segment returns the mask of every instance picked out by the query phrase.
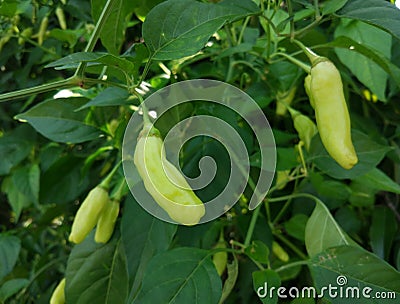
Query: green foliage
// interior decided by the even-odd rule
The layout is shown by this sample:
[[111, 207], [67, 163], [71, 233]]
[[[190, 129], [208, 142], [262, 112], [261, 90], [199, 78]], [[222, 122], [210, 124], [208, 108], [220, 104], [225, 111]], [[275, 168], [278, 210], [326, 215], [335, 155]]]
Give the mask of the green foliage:
[[[215, 4], [210, 4], [193, 1], [188, 1], [172, 0], [159, 5], [149, 12], [143, 25], [143, 37], [149, 49], [152, 53], [152, 58], [156, 60], [170, 60], [177, 59], [194, 54], [202, 48], [214, 32], [221, 28], [224, 23], [240, 18], [257, 13], [259, 8], [251, 1], [225, 1]], [[170, 22], [171, 18], [176, 18], [177, 22]]]
[[66, 301], [74, 303], [86, 303], [94, 300], [103, 303], [124, 303], [128, 294], [128, 275], [126, 267], [127, 263], [123, 245], [120, 239], [115, 234], [113, 239], [108, 243], [104, 245], [99, 245], [94, 242], [92, 233], [91, 238], [86, 238], [84, 242], [74, 247], [69, 257], [65, 275], [66, 279]]
[[[199, 303], [217, 303], [221, 296], [221, 281], [210, 257], [207, 251], [202, 249], [181, 247], [173, 249], [156, 256], [150, 261], [142, 282], [142, 287], [132, 303], [147, 303], [155, 300], [160, 302], [167, 301], [170, 303], [183, 303], [188, 302]], [[171, 279], [172, 272], [174, 278]]]
[[[332, 247], [312, 258], [310, 262], [310, 268], [315, 280], [317, 287], [327, 286], [330, 282], [334, 282], [340, 274], [345, 275], [348, 280], [346, 285], [353, 286], [359, 286], [361, 290], [365, 287], [370, 286], [374, 286], [374, 290], [381, 292], [386, 291], [392, 291], [396, 293], [396, 298], [398, 298], [400, 277], [399, 273], [392, 267], [384, 262], [374, 255], [358, 247], [346, 246], [341, 246], [337, 247]], [[356, 299], [351, 299], [351, 303], [376, 303], [376, 299], [363, 299], [361, 302]], [[338, 299], [328, 296], [332, 303], [342, 303], [344, 299]], [[388, 303], [396, 303], [396, 299], [388, 299]], [[384, 272], [384, 276], [380, 275]]]
[[14, 118], [26, 121], [34, 127], [39, 132], [44, 136], [56, 142], [69, 143], [78, 143], [99, 138], [100, 132], [96, 128], [85, 123], [84, 121], [88, 111], [76, 111], [81, 107], [89, 100], [85, 98], [78, 97], [65, 99], [47, 100], [33, 107], [26, 112], [19, 114]]
[[[75, 0], [47, 1], [3, 0], [0, 4], [0, 186], [0, 303], [47, 303], [59, 281], [66, 277], [66, 303], [228, 303], [282, 303], [276, 292], [277, 288], [313, 287], [318, 294], [327, 286], [368, 288], [396, 298], [386, 299], [386, 303], [398, 303], [400, 296], [400, 200], [400, 106], [400, 10], [386, 0], [267, 1], [263, 0], [150, 0]], [[214, 221], [191, 227], [180, 226], [160, 221], [141, 208], [124, 185], [125, 176], [121, 166], [124, 134], [130, 117], [139, 109], [142, 100], [170, 84], [200, 78], [224, 81], [244, 91], [256, 101], [268, 119], [275, 137], [277, 157], [276, 170], [280, 171], [261, 205], [252, 211], [247, 208], [261, 169], [262, 150], [250, 127], [238, 113], [222, 106], [199, 100], [173, 107], [156, 123], [162, 135], [184, 118], [205, 115], [221, 118], [239, 134], [249, 154], [250, 171], [248, 185], [233, 208]], [[306, 150], [294, 127], [290, 110], [316, 121], [303, 84], [308, 63], [298, 41], [331, 60], [340, 71], [351, 119], [352, 137], [359, 161], [351, 170], [343, 169], [328, 155], [317, 133]], [[91, 189], [108, 179], [111, 197], [120, 201], [121, 207], [115, 230], [108, 244], [96, 244], [93, 230], [81, 244], [73, 245], [67, 241], [77, 209]], [[204, 157], [212, 157], [218, 166], [214, 181], [196, 193], [204, 200], [217, 197], [229, 179], [229, 155], [222, 145], [202, 135], [188, 141], [178, 154], [182, 171], [192, 178], [202, 173], [200, 164]], [[318, 303], [381, 303], [373, 298], [345, 299], [326, 294]], [[228, 265], [220, 276], [212, 261], [213, 254], [222, 250], [228, 253]], [[277, 105], [292, 89], [295, 94], [287, 111], [277, 111]], [[300, 299], [288, 298], [284, 303], [316, 303], [308, 297]], [[260, 293], [269, 291], [275, 287], [274, 297], [260, 297]], [[252, 106], [242, 103], [243, 114], [253, 110]], [[221, 235], [226, 242], [226, 248], [216, 246]], [[140, 182], [140, 176], [133, 175], [133, 184]], [[347, 280], [345, 285], [339, 285], [339, 278]], [[40, 26], [48, 18], [47, 28]], [[275, 251], [281, 249], [285, 259]], [[241, 163], [240, 154], [234, 161]]]

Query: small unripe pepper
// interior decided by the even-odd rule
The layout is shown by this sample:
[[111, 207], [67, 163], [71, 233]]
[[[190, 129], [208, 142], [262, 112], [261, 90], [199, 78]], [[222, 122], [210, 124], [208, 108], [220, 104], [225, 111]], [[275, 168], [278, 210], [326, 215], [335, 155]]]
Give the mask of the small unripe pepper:
[[38, 44], [41, 45], [43, 44], [46, 34], [47, 28], [49, 23], [49, 19], [48, 16], [45, 16], [42, 20], [40, 24], [38, 35]]
[[306, 150], [310, 150], [309, 149], [311, 141], [314, 136], [314, 135], [318, 133], [318, 130], [315, 124], [310, 118], [295, 110], [291, 108], [289, 108], [295, 128], [298, 134], [301, 141], [305, 144]]
[[311, 104], [314, 104], [317, 124], [322, 142], [330, 156], [341, 166], [346, 169], [351, 169], [358, 161], [351, 137], [351, 133], [350, 118], [346, 102], [343, 91], [343, 87], [341, 77], [339, 72], [332, 62], [323, 57], [318, 57], [313, 63], [309, 80], [305, 80], [306, 92], [308, 86], [307, 82], [309, 81], [309, 95]]
[[[226, 268], [228, 259], [228, 255], [227, 251], [220, 251], [214, 254], [212, 259], [215, 267], [220, 277], [223, 274]], [[218, 242], [214, 248], [226, 248], [226, 244], [222, 233], [221, 232], [220, 237]]]
[[284, 262], [288, 262], [290, 258], [289, 257], [288, 253], [275, 241], [273, 241], [272, 246], [272, 251], [277, 258]]
[[65, 302], [65, 285], [66, 281], [64, 277], [59, 283], [53, 292], [53, 293], [50, 300], [50, 304], [64, 304]]
[[19, 45], [23, 45], [24, 44], [26, 39], [29, 39], [32, 35], [33, 31], [32, 27], [27, 27], [29, 28], [25, 28], [21, 33], [19, 38], [18, 39], [18, 43]]
[[279, 91], [276, 96], [277, 101], [276, 108], [276, 115], [283, 116], [286, 114], [287, 110], [287, 106], [290, 106], [295, 96], [297, 90], [297, 86], [293, 86], [292, 88], [285, 92], [283, 92]]
[[166, 211], [172, 220], [184, 225], [193, 225], [197, 224], [205, 213], [205, 208], [201, 200], [195, 194], [179, 170], [166, 159], [165, 152], [162, 140], [157, 129], [153, 128], [151, 124], [146, 124], [139, 136], [134, 155], [134, 163], [147, 191], [154, 199], [158, 205]]
[[55, 13], [57, 17], [61, 29], [65, 30], [67, 29], [67, 25], [65, 16], [64, 11], [60, 6], [58, 6], [55, 11]]
[[69, 237], [69, 241], [77, 244], [82, 242], [95, 226], [105, 205], [109, 202], [109, 198], [108, 191], [100, 186], [98, 186], [91, 190], [81, 205], [77, 212], [74, 220], [72, 225], [71, 232]]
[[97, 226], [95, 236], [95, 242], [100, 243], [107, 243], [111, 237], [113, 233], [115, 224], [117, 220], [119, 212], [120, 204], [118, 200], [112, 199], [111, 201], [107, 202], [102, 211], [97, 223]]

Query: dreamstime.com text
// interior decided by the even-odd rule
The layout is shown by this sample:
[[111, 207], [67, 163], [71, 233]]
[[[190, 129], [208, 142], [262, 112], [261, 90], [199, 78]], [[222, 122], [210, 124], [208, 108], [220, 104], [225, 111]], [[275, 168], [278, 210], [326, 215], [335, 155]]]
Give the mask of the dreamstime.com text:
[[269, 286], [266, 281], [263, 286], [260, 286], [257, 290], [257, 295], [261, 298], [270, 298], [277, 297], [282, 299], [307, 298], [320, 298], [327, 297], [333, 299], [339, 298], [344, 299], [396, 299], [396, 293], [391, 291], [373, 291], [372, 287], [347, 286], [347, 278], [341, 274], [336, 280], [337, 286], [330, 284], [327, 286], [323, 286], [319, 291], [314, 287], [292, 287], [288, 288], [283, 286], [279, 287]]

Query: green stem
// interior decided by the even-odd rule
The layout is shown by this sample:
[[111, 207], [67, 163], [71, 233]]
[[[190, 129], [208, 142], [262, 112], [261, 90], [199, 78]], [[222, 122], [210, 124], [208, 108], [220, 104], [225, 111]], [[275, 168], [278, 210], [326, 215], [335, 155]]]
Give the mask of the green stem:
[[288, 207], [289, 207], [292, 200], [292, 198], [291, 198], [287, 200], [284, 205], [281, 209], [280, 211], [275, 218], [272, 223], [274, 226], [277, 223], [286, 211]]
[[300, 158], [302, 165], [304, 171], [303, 172], [305, 176], [308, 176], [308, 173], [306, 164], [303, 152], [302, 147], [304, 144], [301, 140], [297, 146], [296, 144], [297, 150], [298, 148]]
[[274, 54], [270, 57], [278, 56], [277, 55], [284, 57], [301, 68], [306, 72], [309, 74], [311, 72], [311, 68], [310, 66], [295, 58], [290, 55], [289, 55], [285, 53], [278, 52]]
[[210, 256], [214, 255], [215, 253], [222, 252], [227, 252], [231, 253], [240, 254], [243, 252], [240, 250], [239, 250], [231, 248], [215, 248], [211, 250], [210, 250], [207, 255]]
[[[302, 178], [307, 177], [303, 174], [301, 174], [294, 176], [292, 176], [292, 173], [289, 181], [292, 182], [290, 181], [295, 181]], [[271, 193], [278, 189], [281, 184], [282, 186], [282, 183], [275, 185], [274, 186], [270, 188], [269, 193]], [[275, 199], [273, 198], [268, 198], [269, 201], [274, 202]]]
[[26, 97], [37, 94], [45, 93], [54, 90], [76, 87], [77, 86], [83, 87], [84, 85], [88, 85], [101, 84], [110, 85], [126, 89], [126, 86], [116, 83], [108, 81], [97, 79], [88, 78], [84, 79], [74, 76], [70, 77], [70, 78], [53, 82], [52, 83], [44, 84], [30, 88], [23, 89], [2, 94], [0, 94], [0, 103]]
[[320, 56], [315, 53], [309, 48], [307, 47], [302, 43], [298, 40], [293, 39], [295, 40], [292, 41], [300, 47], [300, 48], [306, 55], [310, 61], [313, 66], [315, 62], [321, 58], [321, 56]]
[[[250, 245], [251, 240], [255, 227], [261, 208], [262, 204], [258, 204], [260, 205], [254, 210], [247, 233], [245, 239], [244, 246], [246, 247]], [[247, 182], [253, 192], [257, 191], [256, 185], [252, 178], [249, 176], [243, 167], [239, 165], [239, 168], [244, 178], [247, 178]], [[240, 164], [240, 161], [237, 155], [232, 151], [231, 155], [236, 164]]]
[[241, 243], [234, 240], [230, 240], [230, 245], [237, 246], [241, 248], [240, 252], [242, 252], [246, 247], [245, 245]]
[[43, 93], [51, 91], [57, 89], [69, 88], [71, 87], [78, 86], [80, 82], [77, 77], [70, 77], [70, 78], [46, 84], [44, 84], [30, 88], [23, 89], [7, 93], [1, 94], [0, 97], [0, 103], [3, 102], [8, 101], [19, 98], [23, 98], [31, 95]]
[[233, 72], [233, 68], [235, 64], [234, 62], [230, 61], [228, 67], [228, 71], [226, 75], [225, 82], [229, 83], [230, 79], [232, 78]]
[[[271, 216], [270, 205], [268, 200], [267, 199], [264, 203], [265, 208], [267, 217], [268, 223], [271, 223]], [[272, 193], [270, 190], [269, 193]]]
[[297, 37], [301, 35], [302, 33], [307, 31], [314, 27], [320, 23], [322, 19], [322, 17], [320, 16], [311, 23], [304, 27], [298, 30], [294, 33], [294, 36]]
[[310, 263], [306, 260], [301, 260], [303, 261], [299, 261], [293, 262], [289, 264], [284, 265], [274, 270], [278, 273], [291, 268], [294, 267], [307, 265]]
[[140, 93], [133, 89], [132, 93], [139, 99], [140, 105], [142, 109], [143, 115], [144, 124], [150, 124], [151, 122], [148, 112], [148, 110], [143, 101], [144, 101], [143, 98]]
[[243, 24], [240, 32], [239, 35], [237, 43], [239, 45], [242, 41], [244, 34], [244, 32], [251, 17], [249, 16], [248, 18], [247, 16]]
[[[233, 56], [231, 55], [227, 58], [229, 58], [228, 70], [225, 78], [225, 82], [229, 83], [230, 79], [232, 78], [233, 72], [234, 63], [233, 60]], [[224, 28], [227, 36], [227, 41], [229, 45], [229, 47], [233, 47], [234, 45], [233, 39], [230, 31], [226, 25]]]
[[306, 255], [300, 250], [291, 242], [282, 235], [280, 234], [275, 233], [274, 236], [276, 237], [287, 246], [302, 259], [305, 260], [309, 259], [308, 258], [307, 255]]
[[[136, 88], [140, 86], [140, 85], [143, 81], [147, 75], [148, 72], [150, 68], [150, 66], [152, 62], [152, 57], [151, 55], [145, 65], [143, 72], [141, 75], [139, 80], [134, 87], [130, 90], [132, 94], [136, 92], [135, 89]], [[142, 100], [143, 102], [143, 99]]]
[[270, 24], [267, 20], [267, 29], [266, 31], [267, 41], [266, 58], [270, 58], [271, 50], [271, 29]]
[[108, 190], [109, 188], [110, 183], [113, 177], [119, 168], [122, 162], [122, 160], [117, 163], [117, 164], [112, 170], [104, 179], [100, 184], [99, 187], [101, 187]]
[[318, 0], [314, 0], [315, 15], [316, 19], [320, 19], [321, 16], [318, 3]]
[[148, 111], [147, 106], [146, 108], [145, 104], [142, 103], [141, 105], [142, 109], [143, 115], [144, 124], [150, 124], [151, 122]]
[[[84, 52], [89, 52], [93, 51], [93, 50], [102, 30], [104, 25], [108, 18], [111, 13], [113, 7], [117, 0], [107, 0], [106, 4], [105, 5], [97, 22], [93, 32], [84, 50]], [[74, 75], [75, 76], [83, 77], [84, 71], [86, 67], [86, 62], [81, 62], [78, 67]]]
[[290, 39], [291, 41], [294, 39], [295, 29], [294, 22], [293, 11], [292, 2], [293, 1], [289, 0], [287, 2], [288, 11], [290, 19]]
[[57, 57], [59, 58], [60, 56], [55, 52], [40, 45], [35, 41], [31, 39], [21, 35], [12, 35], [12, 37], [21, 38], [22, 38], [27, 42], [39, 48], [43, 51], [47, 53]]
[[[247, 178], [247, 182], [249, 186], [252, 190], [254, 192], [259, 196], [260, 196], [260, 194], [257, 189], [256, 184], [252, 178], [248, 175], [243, 166], [240, 165], [238, 166], [244, 178]], [[232, 151], [231, 155], [233, 159], [236, 164], [240, 164], [240, 160], [236, 154]], [[267, 210], [268, 221], [270, 221], [269, 207]], [[261, 205], [262, 204], [258, 205], [261, 206]], [[250, 237], [251, 239], [251, 234]], [[258, 212], [259, 214], [259, 211]], [[254, 214], [253, 215], [254, 217]], [[257, 215], [258, 217], [258, 214]]]
[[211, 57], [215, 55], [212, 53], [205, 53], [207, 54], [202, 53], [204, 54], [199, 54], [193, 57], [188, 59], [176, 67], [174, 67], [171, 69], [173, 74], [179, 74], [182, 70], [184, 68], [187, 66], [189, 66], [199, 61], [210, 58]]
[[276, 35], [279, 35], [279, 32], [275, 25], [273, 24], [271, 20], [273, 18], [274, 12], [273, 15], [270, 17], [269, 18], [263, 14], [263, 15], [260, 16], [266, 20], [268, 25], [270, 25], [270, 26]]
[[294, 198], [296, 198], [303, 197], [308, 198], [316, 202], [320, 202], [320, 200], [318, 198], [311, 194], [305, 193], [296, 193], [294, 194], [288, 195], [275, 198], [269, 198], [267, 199], [271, 202], [277, 202], [287, 200]]
[[[232, 62], [232, 68], [237, 65], [240, 64], [246, 65], [247, 66], [253, 70], [255, 72], [261, 77], [265, 77], [265, 75], [261, 72], [252, 64], [247, 61], [243, 60], [236, 60]], [[234, 70], [231, 70], [231, 74], [233, 71]]]
[[127, 89], [127, 86], [119, 83], [113, 82], [107, 80], [103, 80], [95, 78], [82, 78], [82, 79], [79, 84], [80, 85], [84, 86], [87, 85], [92, 86], [90, 85], [101, 84], [108, 86], [112, 86], [117, 87], [124, 89]]
[[265, 270], [265, 266], [264, 268], [263, 265], [261, 263], [250, 257], [249, 257], [252, 261], [259, 269], [260, 270], [262, 271]]
[[115, 188], [115, 189], [110, 197], [115, 200], [119, 202], [124, 195], [126, 190], [126, 183], [125, 178], [121, 178], [120, 182], [118, 184]]
[[257, 221], [261, 208], [262, 204], [260, 204], [254, 211], [252, 215], [249, 227], [246, 235], [244, 244], [246, 247], [250, 245], [250, 244], [255, 227]]

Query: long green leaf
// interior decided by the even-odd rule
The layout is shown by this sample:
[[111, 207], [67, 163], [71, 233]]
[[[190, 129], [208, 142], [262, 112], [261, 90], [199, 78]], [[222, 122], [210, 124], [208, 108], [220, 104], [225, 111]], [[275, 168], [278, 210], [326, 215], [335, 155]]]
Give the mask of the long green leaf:
[[128, 105], [129, 103], [128, 101], [129, 95], [128, 91], [120, 88], [114, 87], [110, 87], [108, 88], [107, 88], [103, 91], [98, 94], [98, 95], [78, 109], [76, 110], [82, 110], [88, 108], [92, 106], [101, 107], [107, 106]]
[[[340, 23], [335, 30], [335, 37], [344, 36], [356, 41], [365, 48], [372, 50], [374, 50], [380, 54], [380, 60], [388, 62], [391, 57], [392, 36], [388, 33], [380, 29], [366, 23], [360, 21], [347, 19], [342, 19]], [[385, 95], [387, 79], [387, 73], [378, 65], [370, 59], [353, 50], [355, 46], [350, 47], [352, 48], [346, 49], [335, 48], [335, 50], [339, 58], [364, 85], [369, 88], [372, 92], [378, 96], [379, 100], [386, 101], [386, 96]]]
[[388, 260], [393, 241], [396, 235], [397, 229], [398, 227], [395, 215], [393, 211], [387, 207], [376, 207], [372, 215], [372, 221], [369, 232], [370, 236], [371, 246], [374, 253], [378, 256], [383, 259]]
[[[56, 159], [47, 170], [43, 172], [40, 178], [40, 203], [45, 204], [51, 204], [55, 203], [60, 204], [70, 202], [76, 199], [81, 194], [89, 189], [88, 188], [91, 181], [90, 175], [82, 176], [82, 168], [84, 164], [83, 159], [70, 154], [64, 155], [56, 155]], [[50, 151], [54, 153], [54, 150]]]
[[119, 57], [111, 54], [105, 53], [96, 53], [78, 52], [66, 56], [53, 62], [49, 63], [46, 67], [53, 67], [58, 70], [73, 68], [75, 68], [79, 63], [83, 62], [96, 64], [100, 64], [116, 68], [125, 71], [128, 73], [134, 72], [135, 68], [133, 63], [127, 59], [123, 57]]
[[226, 22], [257, 13], [259, 10], [253, 1], [245, 0], [235, 0], [223, 1], [217, 4], [202, 3], [197, 1], [191, 0], [184, 1], [176, 0], [171, 0], [162, 3], [153, 8], [146, 17], [142, 30], [144, 39], [149, 49], [153, 54], [153, 59], [162, 60], [170, 60], [177, 59], [194, 54], [204, 47], [209, 38]]
[[375, 142], [367, 135], [357, 130], [352, 130], [352, 138], [359, 161], [351, 170], [344, 169], [331, 158], [324, 147], [319, 136], [314, 136], [311, 143], [309, 160], [314, 162], [315, 165], [323, 172], [337, 179], [352, 179], [365, 174], [374, 168], [392, 148], [389, 146], [382, 145]]
[[[114, 0], [114, 4], [111, 9], [100, 34], [100, 38], [102, 43], [111, 54], [116, 55], [118, 54], [125, 39], [125, 31], [128, 24], [127, 16], [134, 11], [131, 1], [123, 0]], [[91, 0], [92, 14], [94, 20], [98, 20], [106, 4], [107, 0]]]
[[121, 235], [127, 258], [127, 263], [130, 285], [130, 298], [133, 298], [140, 286], [148, 264], [152, 257], [167, 250], [177, 229], [176, 225], [164, 222], [149, 214], [129, 195], [124, 204], [124, 211], [121, 224]]
[[400, 185], [394, 181], [384, 173], [384, 172], [377, 168], [375, 168], [363, 175], [355, 179], [355, 181], [363, 185], [363, 187], [370, 189], [375, 189], [381, 191], [385, 191], [392, 192], [398, 194], [400, 194]]
[[67, 266], [66, 275], [66, 303], [85, 304], [89, 303], [104, 304], [125, 304], [128, 293], [128, 276], [126, 266], [126, 258], [121, 240], [115, 235], [107, 244], [101, 245], [94, 242], [94, 233], [92, 232], [82, 243], [75, 246], [70, 255]]
[[28, 167], [23, 167], [16, 169], [13, 173], [12, 177], [14, 184], [18, 190], [26, 196], [33, 202], [38, 205], [39, 201], [39, 192], [40, 174], [40, 170], [38, 164], [34, 164]]
[[172, 303], [176, 304], [185, 303], [201, 304], [218, 303], [221, 296], [222, 284], [214, 265], [206, 250], [195, 248], [181, 247], [160, 254], [153, 258], [149, 264], [144, 275], [142, 287], [137, 297], [133, 303]]
[[326, 0], [321, 3], [321, 11], [322, 15], [328, 15], [333, 13], [342, 8], [348, 1], [349, 0]]
[[[354, 304], [375, 303], [377, 304], [382, 303], [397, 304], [400, 297], [400, 273], [391, 266], [373, 254], [359, 247], [347, 246], [338, 246], [327, 250], [317, 255], [310, 260], [309, 266], [315, 282], [316, 287], [320, 290], [325, 287], [324, 297], [329, 299], [334, 304], [350, 303]], [[333, 293], [329, 294], [329, 285], [336, 294]], [[384, 300], [377, 295], [387, 296]]]
[[344, 17], [361, 20], [381, 28], [389, 32], [393, 35], [400, 39], [400, 10], [396, 8], [396, 6], [392, 4], [388, 1], [378, 0], [349, 0], [345, 6], [336, 14], [340, 16]]
[[371, 48], [359, 43], [351, 38], [342, 36], [337, 36], [334, 41], [322, 45], [319, 47], [334, 47], [346, 49], [350, 51], [359, 53], [363, 55], [367, 58], [375, 63], [380, 67], [394, 79], [400, 87], [400, 68], [395, 65], [382, 54], [379, 52]]
[[36, 139], [36, 134], [30, 126], [26, 125], [22, 125], [17, 128], [9, 131], [3, 135], [0, 139], [0, 155], [2, 155], [2, 159], [0, 163], [0, 175], [5, 175], [9, 173], [12, 168], [18, 164], [29, 155], [30, 152]]
[[308, 254], [312, 257], [329, 248], [341, 245], [357, 245], [342, 229], [336, 222], [326, 206], [320, 200], [316, 200], [315, 208], [306, 225], [305, 232], [305, 243]]
[[30, 124], [39, 132], [44, 136], [54, 141], [68, 143], [78, 143], [99, 138], [101, 132], [93, 126], [86, 124], [84, 121], [88, 111], [74, 112], [88, 101], [84, 98], [79, 98], [50, 99], [40, 103], [29, 110], [16, 116], [17, 119], [24, 120]]
[[22, 211], [33, 203], [38, 204], [39, 200], [39, 189], [40, 173], [39, 166], [36, 164], [29, 166], [21, 167], [14, 170], [11, 175], [5, 178], [1, 186], [1, 190], [6, 194], [7, 194], [8, 202], [12, 208], [12, 209], [15, 214], [15, 222], [18, 222], [20, 216]]
[[29, 285], [30, 281], [27, 279], [22, 278], [18, 278], [16, 279], [11, 279], [3, 283], [0, 287], [0, 302], [3, 303], [10, 297], [12, 296], [22, 289]]
[[5, 276], [11, 272], [18, 258], [19, 253], [21, 248], [21, 244], [20, 239], [14, 236], [4, 234], [0, 234], [0, 280]]

